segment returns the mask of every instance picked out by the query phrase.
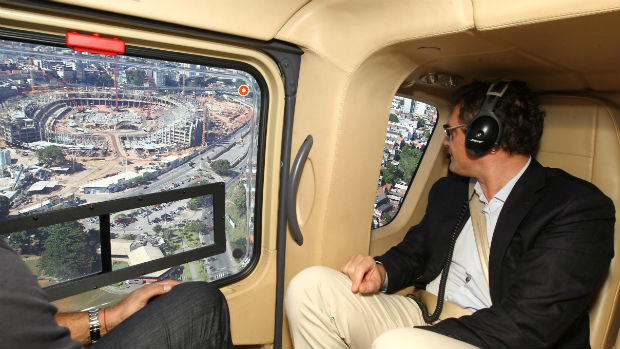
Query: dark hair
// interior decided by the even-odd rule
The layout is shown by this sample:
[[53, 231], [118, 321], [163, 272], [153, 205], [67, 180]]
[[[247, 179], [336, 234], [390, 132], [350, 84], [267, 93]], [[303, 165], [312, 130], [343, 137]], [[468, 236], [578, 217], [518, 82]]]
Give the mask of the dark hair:
[[[503, 96], [497, 103], [494, 109], [494, 113], [502, 123], [503, 129], [500, 147], [509, 153], [523, 154], [535, 156], [538, 150], [543, 130], [543, 125], [545, 113], [539, 106], [537, 96], [522, 81], [511, 81], [507, 90]], [[453, 96], [453, 104], [461, 106], [459, 117], [462, 123], [469, 123], [481, 108], [486, 97], [486, 93], [491, 83], [475, 81], [458, 89]]]

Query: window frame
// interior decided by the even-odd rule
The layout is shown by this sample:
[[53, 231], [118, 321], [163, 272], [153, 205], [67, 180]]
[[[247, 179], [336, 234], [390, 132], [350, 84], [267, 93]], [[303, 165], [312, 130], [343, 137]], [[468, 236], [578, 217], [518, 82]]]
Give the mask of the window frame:
[[[15, 232], [93, 217], [100, 217], [101, 271], [90, 275], [79, 277], [56, 284], [43, 287], [50, 301], [66, 298], [86, 291], [140, 276], [153, 272], [222, 253], [226, 250], [225, 221], [225, 185], [221, 182], [161, 192], [132, 196], [74, 207], [61, 209], [13, 218], [2, 221], [3, 235], [7, 235]], [[134, 209], [162, 203], [197, 197], [206, 195], [213, 195], [213, 202], [214, 244], [175, 254], [158, 259], [117, 270], [112, 270], [112, 265], [110, 241], [110, 217], [111, 213]]]
[[[257, 112], [258, 121], [256, 156], [256, 173], [253, 220], [253, 228], [254, 240], [251, 259], [243, 269], [229, 276], [210, 282], [218, 287], [236, 282], [248, 276], [257, 265], [261, 254], [262, 216], [265, 153], [269, 104], [269, 91], [266, 80], [256, 68], [246, 62], [187, 53], [175, 52], [162, 49], [149, 48], [126, 44], [124, 55], [133, 57], [172, 61], [228, 69], [234, 69], [242, 71], [250, 75], [254, 79], [260, 90], [260, 97], [257, 101], [260, 108]], [[59, 47], [65, 49], [72, 49], [66, 45], [66, 38], [62, 36], [18, 29], [0, 27], [0, 39], [33, 44]], [[279, 57], [276, 62], [288, 55], [295, 54], [297, 50], [281, 43], [259, 45], [273, 57]], [[67, 293], [64, 286], [58, 285], [45, 287], [50, 300], [55, 300], [77, 294], [77, 287], [72, 288], [71, 294]], [[155, 263], [160, 261], [166, 264], [173, 255], [164, 257], [158, 260], [138, 265], [141, 266], [154, 264], [160, 268], [151, 271], [161, 270], [162, 265]], [[106, 283], [89, 284], [85, 289], [80, 285], [81, 292], [107, 285]], [[192, 261], [201, 259], [226, 251], [225, 250], [190, 260]], [[299, 65], [291, 65], [288, 69], [299, 70]], [[121, 272], [134, 267], [128, 267], [113, 272]], [[110, 237], [108, 232], [108, 246]]]

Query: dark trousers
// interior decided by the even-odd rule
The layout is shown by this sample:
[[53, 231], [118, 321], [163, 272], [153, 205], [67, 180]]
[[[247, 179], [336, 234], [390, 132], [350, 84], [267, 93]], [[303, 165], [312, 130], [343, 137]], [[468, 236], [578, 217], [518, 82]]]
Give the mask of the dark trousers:
[[227, 303], [225, 298], [217, 288], [204, 282], [188, 282], [176, 286], [169, 292], [151, 300], [148, 305], [127, 319], [112, 330], [91, 347], [96, 349], [117, 348], [165, 348], [176, 349], [185, 348], [189, 349], [224, 348], [233, 348], [230, 333], [230, 322]]

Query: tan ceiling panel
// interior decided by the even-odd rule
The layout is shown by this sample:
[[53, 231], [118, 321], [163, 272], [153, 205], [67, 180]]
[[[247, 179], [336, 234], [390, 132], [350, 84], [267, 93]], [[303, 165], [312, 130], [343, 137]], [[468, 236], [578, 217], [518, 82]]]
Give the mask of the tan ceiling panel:
[[95, 9], [177, 24], [263, 40], [271, 40], [292, 15], [310, 0], [236, 0], [232, 1], [212, 0], [98, 0], [56, 0], [54, 1]]
[[478, 29], [488, 29], [547, 21], [619, 10], [620, 4], [619, 0], [531, 0], [509, 1], [487, 0], [472, 0], [473, 6], [475, 24]]
[[382, 1], [370, 0], [315, 0], [300, 10], [282, 29], [275, 38], [294, 43], [318, 53], [346, 71], [352, 71], [373, 52], [389, 45], [404, 41], [462, 31], [472, 28], [473, 24], [471, 2], [463, 0], [455, 1], [445, 0], [423, 1], [386, 0]]
[[584, 73], [604, 73], [619, 72], [620, 66], [620, 49], [618, 45], [620, 41], [620, 14], [616, 12], [573, 18], [565, 20], [540, 23], [526, 26], [513, 27], [481, 32], [486, 37], [499, 43], [514, 45], [531, 55], [577, 72]]

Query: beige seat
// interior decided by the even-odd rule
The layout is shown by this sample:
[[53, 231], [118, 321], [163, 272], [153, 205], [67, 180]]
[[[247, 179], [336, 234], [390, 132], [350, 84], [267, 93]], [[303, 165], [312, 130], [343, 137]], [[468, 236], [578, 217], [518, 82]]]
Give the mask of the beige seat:
[[547, 96], [541, 99], [541, 103], [546, 111], [545, 129], [537, 159], [545, 166], [561, 168], [574, 175], [593, 183], [613, 200], [616, 210], [614, 241], [615, 256], [612, 261], [608, 275], [590, 311], [590, 340], [592, 348], [609, 348], [620, 345], [619, 335], [620, 313], [620, 238], [619, 220], [620, 198], [620, 120], [618, 108], [604, 102], [591, 98], [568, 96]]

